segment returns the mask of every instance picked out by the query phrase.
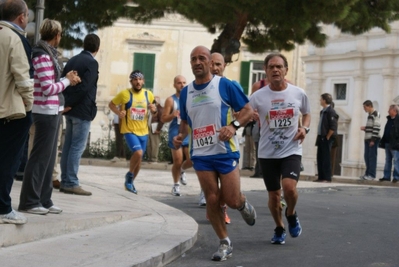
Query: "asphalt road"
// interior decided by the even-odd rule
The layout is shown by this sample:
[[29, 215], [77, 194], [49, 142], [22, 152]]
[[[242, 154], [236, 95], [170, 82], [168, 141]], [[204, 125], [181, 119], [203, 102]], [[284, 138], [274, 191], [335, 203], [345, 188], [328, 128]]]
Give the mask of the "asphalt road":
[[275, 226], [267, 206], [267, 194], [265, 190], [245, 192], [250, 202], [255, 206], [258, 216], [255, 226], [247, 226], [237, 211], [229, 209], [228, 213], [233, 221], [228, 227], [229, 236], [233, 243], [233, 256], [224, 262], [214, 262], [210, 260], [213, 253], [217, 250], [218, 240], [210, 224], [205, 217], [205, 209], [197, 206], [198, 196], [166, 197], [155, 198], [155, 199], [185, 212], [196, 220], [199, 225], [198, 240], [190, 250], [167, 267], [188, 267], [227, 266], [242, 267], [263, 266], [284, 267], [288, 266], [313, 267], [335, 267], [339, 266], [352, 267], [399, 267], [399, 188], [343, 187], [332, 188], [299, 188], [299, 199], [297, 210], [303, 229], [302, 235], [295, 239], [290, 237], [287, 230], [286, 245], [274, 245], [270, 243]]

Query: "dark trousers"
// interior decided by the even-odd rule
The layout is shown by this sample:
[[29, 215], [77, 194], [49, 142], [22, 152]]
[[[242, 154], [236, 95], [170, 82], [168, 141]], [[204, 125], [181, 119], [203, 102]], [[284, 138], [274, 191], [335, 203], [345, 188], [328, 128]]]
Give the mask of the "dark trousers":
[[115, 143], [116, 149], [116, 157], [120, 158], [121, 159], [126, 159], [125, 148], [123, 137], [123, 134], [120, 133], [120, 125], [118, 124], [114, 124], [115, 138], [116, 145]]
[[53, 189], [52, 182], [52, 175], [54, 167], [57, 150], [57, 146], [60, 115], [55, 115], [33, 114], [33, 118], [35, 126], [35, 134], [33, 146], [25, 169], [25, 173], [21, 190], [19, 209], [21, 210], [25, 210], [38, 207], [50, 208], [53, 204], [51, 198]]
[[255, 172], [254, 176], [262, 176], [262, 170], [260, 166], [260, 162], [258, 156], [258, 152], [259, 142], [253, 142], [255, 143], [256, 153], [256, 157]]
[[331, 150], [333, 141], [333, 137], [332, 137], [328, 140], [324, 137], [318, 136], [317, 160], [318, 176], [318, 180], [322, 180], [331, 181]]
[[0, 214], [7, 214], [12, 211], [10, 195], [13, 183], [14, 176], [20, 164], [20, 160], [27, 137], [29, 129], [32, 123], [32, 119], [31, 112], [28, 111], [25, 118], [7, 121], [6, 119], [0, 119]]
[[24, 174], [24, 173], [28, 158], [28, 157], [29, 139], [30, 138], [27, 138], [23, 147], [23, 151], [21, 155], [19, 167], [17, 171], [16, 176], [17, 178], [22, 179]]

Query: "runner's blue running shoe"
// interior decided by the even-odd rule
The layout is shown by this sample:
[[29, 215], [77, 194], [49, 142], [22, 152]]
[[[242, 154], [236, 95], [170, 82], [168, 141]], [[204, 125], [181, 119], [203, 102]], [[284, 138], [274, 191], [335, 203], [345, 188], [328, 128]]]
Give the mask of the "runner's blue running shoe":
[[286, 208], [285, 213], [288, 223], [290, 236], [294, 238], [298, 237], [301, 233], [302, 232], [302, 228], [300, 223], [296, 211], [294, 215], [287, 216], [287, 210]]
[[135, 194], [137, 194], [137, 191], [134, 186], [133, 181], [133, 174], [129, 172], [127, 172], [125, 176], [125, 183], [124, 185], [126, 190]]
[[286, 233], [284, 228], [282, 227], [276, 227], [274, 231], [275, 232], [273, 238], [271, 239], [271, 243], [274, 244], [285, 244]]

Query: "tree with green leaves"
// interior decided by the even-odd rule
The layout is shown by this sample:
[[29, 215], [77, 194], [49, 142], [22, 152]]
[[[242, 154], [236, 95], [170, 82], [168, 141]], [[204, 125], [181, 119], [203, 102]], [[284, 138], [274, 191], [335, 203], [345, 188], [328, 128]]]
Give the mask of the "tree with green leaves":
[[[389, 23], [399, 19], [399, 0], [335, 0], [331, 1], [323, 0], [225, 0], [119, 0], [46, 0], [45, 16], [51, 18], [60, 20], [66, 31], [64, 47], [79, 43], [82, 38], [79, 34], [84, 26], [90, 31], [110, 25], [120, 17], [129, 18], [138, 23], [149, 23], [155, 19], [164, 17], [167, 13], [178, 13], [189, 20], [202, 24], [211, 33], [221, 32], [215, 40], [210, 51], [222, 53], [225, 57], [226, 62], [231, 62], [232, 55], [239, 52], [240, 42], [246, 43], [249, 51], [255, 53], [260, 53], [270, 50], [291, 50], [295, 48], [295, 44], [302, 44], [307, 40], [316, 46], [321, 47], [326, 45], [327, 37], [322, 31], [322, 24], [333, 24], [344, 33], [357, 35], [368, 31], [374, 27], [380, 28], [386, 32], [390, 31]], [[33, 8], [35, 0], [29, 0], [29, 6]]]

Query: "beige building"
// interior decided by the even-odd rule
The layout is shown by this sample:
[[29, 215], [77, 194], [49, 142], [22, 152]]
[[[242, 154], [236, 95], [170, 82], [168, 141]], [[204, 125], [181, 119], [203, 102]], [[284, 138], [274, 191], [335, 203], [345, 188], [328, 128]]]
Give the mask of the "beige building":
[[[130, 87], [128, 77], [131, 71], [138, 69], [145, 74], [145, 87], [153, 91], [154, 95], [160, 96], [161, 102], [174, 93], [173, 79], [176, 75], [180, 74], [186, 77], [188, 83], [194, 79], [191, 69], [189, 59], [191, 50], [198, 45], [203, 45], [210, 48], [217, 34], [210, 34], [202, 25], [188, 21], [178, 14], [169, 14], [164, 18], [156, 20], [149, 24], [136, 24], [129, 20], [119, 19], [113, 26], [99, 30], [98, 34], [101, 39], [100, 51], [96, 57], [100, 66], [100, 74], [98, 84], [98, 94], [97, 98], [98, 114], [91, 128], [91, 142], [101, 137], [106, 137], [108, 133], [106, 127], [109, 121], [107, 115], [109, 111], [107, 104], [119, 91]], [[233, 56], [234, 62], [227, 67], [225, 74], [228, 78], [238, 80], [247, 94], [251, 94], [251, 85], [264, 77], [263, 61], [267, 53], [261, 54], [252, 54], [247, 51], [245, 46], [240, 47], [241, 52]], [[293, 52], [285, 53], [289, 62], [289, 72], [287, 78], [303, 88], [305, 82], [303, 66], [300, 58], [304, 48], [299, 48]], [[105, 125], [101, 131], [100, 123]]]
[[[339, 116], [338, 132], [339, 136], [338, 141], [339, 145], [336, 156], [335, 175], [349, 176], [353, 177], [363, 175], [365, 167], [363, 158], [364, 148], [364, 132], [360, 131], [360, 127], [365, 125], [367, 115], [364, 111], [362, 103], [366, 100], [371, 100], [381, 115], [381, 135], [383, 134], [388, 109], [390, 104], [399, 103], [399, 22], [391, 23], [392, 31], [388, 33], [376, 28], [362, 35], [354, 36], [342, 33], [332, 26], [325, 27], [325, 33], [330, 37], [325, 48], [318, 48], [308, 45], [308, 56], [302, 58], [306, 63], [306, 84], [308, 95], [312, 104], [312, 130], [305, 142], [305, 148], [307, 152], [304, 159], [306, 173], [315, 173], [316, 149], [314, 142], [316, 138], [320, 107], [319, 101], [321, 93], [329, 93], [333, 96], [336, 111]], [[383, 177], [382, 171], [384, 166], [385, 154], [384, 150], [378, 149], [377, 179]]]

